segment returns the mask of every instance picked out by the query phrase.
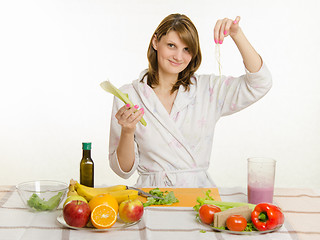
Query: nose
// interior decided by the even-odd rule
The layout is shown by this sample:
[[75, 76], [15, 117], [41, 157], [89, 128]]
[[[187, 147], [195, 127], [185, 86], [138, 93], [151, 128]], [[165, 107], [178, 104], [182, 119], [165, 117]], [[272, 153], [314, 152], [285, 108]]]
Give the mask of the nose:
[[173, 57], [174, 59], [175, 60], [179, 62], [182, 61], [183, 57], [183, 50], [177, 50], [174, 55]]

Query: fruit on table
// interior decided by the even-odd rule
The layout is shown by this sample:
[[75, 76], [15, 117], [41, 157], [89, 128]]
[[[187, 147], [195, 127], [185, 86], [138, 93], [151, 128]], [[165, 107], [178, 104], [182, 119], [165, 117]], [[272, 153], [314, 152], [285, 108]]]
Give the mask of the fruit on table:
[[221, 210], [218, 206], [205, 204], [201, 206], [199, 210], [199, 216], [202, 222], [206, 224], [212, 224], [214, 220], [214, 214], [218, 212], [221, 212]]
[[85, 186], [76, 182], [75, 185], [75, 189], [79, 195], [83, 196], [85, 198], [89, 201], [95, 196], [99, 195], [100, 194], [109, 194], [116, 198], [117, 202], [120, 203], [125, 200], [129, 198], [132, 199], [136, 199], [138, 196], [138, 191], [134, 190], [125, 190], [127, 186], [123, 185], [118, 185], [110, 187], [100, 188], [94, 188]]
[[229, 230], [234, 231], [242, 231], [246, 228], [247, 224], [247, 221], [243, 216], [239, 215], [232, 215], [228, 217], [226, 221], [226, 226]]
[[80, 228], [86, 226], [87, 223], [90, 218], [90, 213], [91, 213], [89, 205], [83, 201], [75, 200], [74, 200], [64, 206], [63, 211], [63, 216], [66, 223], [71, 226]]
[[102, 194], [108, 192], [118, 191], [122, 190], [126, 190], [126, 186], [124, 185], [117, 185], [108, 187], [100, 188], [96, 188], [90, 187], [83, 185], [76, 181], [75, 186], [75, 188], [77, 191], [79, 195], [79, 190], [81, 191], [85, 191], [90, 195], [95, 195]]
[[118, 203], [116, 199], [111, 195], [107, 194], [100, 194], [92, 198], [89, 202], [89, 206], [92, 212], [95, 207], [96, 207], [103, 204], [110, 206], [112, 208], [118, 213]]
[[71, 179], [69, 186], [69, 190], [67, 194], [67, 197], [75, 195], [78, 195], [77, 191], [75, 189], [75, 185], [72, 184], [72, 180]]
[[129, 223], [134, 222], [140, 220], [143, 215], [144, 211], [144, 209], [143, 205], [141, 201], [137, 199], [133, 200], [129, 199], [120, 203], [119, 210], [119, 216], [124, 222]]
[[65, 205], [74, 200], [84, 201], [84, 202], [88, 203], [86, 199], [83, 197], [79, 195], [70, 195], [65, 201], [63, 205], [64, 208], [65, 206]]
[[104, 204], [96, 206], [91, 213], [91, 222], [93, 226], [99, 229], [104, 229], [112, 227], [115, 223], [117, 219], [117, 214], [115, 210], [111, 207], [107, 205]]
[[116, 199], [118, 203], [119, 204], [124, 201], [129, 199], [134, 200], [138, 198], [138, 192], [137, 190], [133, 190], [129, 189], [131, 190], [125, 190], [109, 192], [107, 193], [109, 194], [116, 198]]

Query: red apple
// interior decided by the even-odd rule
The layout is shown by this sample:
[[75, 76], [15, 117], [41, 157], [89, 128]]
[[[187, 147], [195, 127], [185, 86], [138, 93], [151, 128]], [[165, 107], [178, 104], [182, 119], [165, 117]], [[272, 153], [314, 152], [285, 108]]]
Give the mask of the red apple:
[[86, 226], [87, 223], [90, 217], [90, 215], [91, 211], [89, 206], [86, 202], [78, 200], [74, 200], [65, 205], [63, 209], [63, 216], [66, 223], [71, 226], [80, 228]]
[[139, 220], [140, 220], [143, 215], [144, 211], [144, 209], [143, 205], [141, 201], [137, 199], [133, 200], [129, 199], [130, 200], [126, 200], [120, 203], [119, 210], [119, 216], [124, 222], [129, 223], [135, 222]]

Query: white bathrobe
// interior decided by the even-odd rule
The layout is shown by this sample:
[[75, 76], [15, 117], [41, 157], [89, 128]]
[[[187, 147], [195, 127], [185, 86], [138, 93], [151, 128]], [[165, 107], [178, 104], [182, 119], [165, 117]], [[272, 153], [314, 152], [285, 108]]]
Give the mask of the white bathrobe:
[[209, 166], [212, 149], [215, 125], [221, 116], [229, 115], [247, 107], [261, 98], [268, 92], [272, 84], [271, 75], [264, 63], [258, 73], [250, 73], [246, 70], [246, 74], [236, 78], [223, 76], [209, 75], [194, 75], [189, 91], [185, 91], [184, 87], [180, 86], [170, 114], [166, 110], [153, 90], [147, 85], [146, 76], [141, 83], [140, 80], [146, 71], [142, 72], [140, 78], [120, 88], [124, 92], [128, 94], [131, 101], [145, 110], [144, 118], [147, 123], [146, 127], [138, 122], [134, 136], [135, 146], [135, 162], [130, 172], [124, 172], [119, 165], [116, 150], [120, 139], [121, 127], [115, 117], [116, 112], [125, 104], [117, 98], [114, 98], [110, 132], [109, 149], [109, 156], [110, 166], [116, 174], [123, 178], [127, 179], [137, 170], [139, 174], [136, 187], [214, 187], [215, 184], [207, 172]]

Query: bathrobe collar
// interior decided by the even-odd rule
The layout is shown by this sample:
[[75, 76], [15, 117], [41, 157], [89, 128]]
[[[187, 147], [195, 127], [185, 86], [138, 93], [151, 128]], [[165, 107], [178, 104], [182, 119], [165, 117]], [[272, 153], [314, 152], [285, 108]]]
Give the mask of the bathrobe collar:
[[177, 115], [182, 110], [190, 104], [194, 103], [196, 98], [197, 80], [196, 82], [197, 76], [192, 77], [192, 84], [189, 91], [185, 91], [184, 87], [180, 86], [175, 100], [170, 114], [167, 111], [153, 90], [147, 83], [147, 76], [143, 77], [143, 81], [140, 81], [146, 72], [146, 70], [141, 73], [140, 78], [132, 83], [133, 87], [140, 97], [145, 107], [145, 112], [148, 111], [163, 127], [167, 129], [170, 133], [187, 151], [196, 163], [196, 158], [193, 152], [188, 145], [180, 130], [174, 120]]
[[[170, 114], [166, 110], [151, 87], [147, 83], [147, 76], [143, 76], [148, 72], [145, 70], [140, 74], [139, 79], [133, 81], [133, 86], [142, 99], [145, 105], [151, 107], [150, 111], [153, 112], [155, 106], [157, 106], [157, 111], [161, 111], [161, 115], [167, 115], [173, 117], [179, 112], [189, 105], [191, 103], [195, 101], [198, 75], [194, 75], [191, 79], [192, 84], [190, 86], [190, 90], [186, 91], [184, 87], [180, 86]], [[142, 77], [143, 79], [141, 83]]]

